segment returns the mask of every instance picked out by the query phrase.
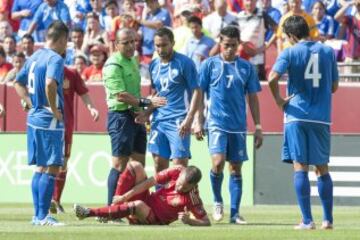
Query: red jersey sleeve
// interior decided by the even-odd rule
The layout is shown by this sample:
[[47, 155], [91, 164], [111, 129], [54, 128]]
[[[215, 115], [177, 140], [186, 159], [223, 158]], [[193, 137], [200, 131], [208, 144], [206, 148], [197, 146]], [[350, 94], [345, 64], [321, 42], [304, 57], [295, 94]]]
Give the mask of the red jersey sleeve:
[[81, 96], [82, 95], [88, 93], [88, 91], [89, 91], [80, 75], [77, 71], [73, 71], [73, 79], [75, 91], [77, 94]]
[[190, 212], [194, 215], [196, 219], [201, 219], [208, 215], [204, 207], [197, 188], [196, 188], [189, 192], [189, 194], [190, 200], [187, 207]]
[[172, 167], [174, 168], [169, 168], [162, 171], [155, 175], [155, 180], [157, 184], [165, 184], [170, 181], [173, 180], [175, 180], [176, 181], [178, 177], [179, 176], [182, 169], [182, 167]]

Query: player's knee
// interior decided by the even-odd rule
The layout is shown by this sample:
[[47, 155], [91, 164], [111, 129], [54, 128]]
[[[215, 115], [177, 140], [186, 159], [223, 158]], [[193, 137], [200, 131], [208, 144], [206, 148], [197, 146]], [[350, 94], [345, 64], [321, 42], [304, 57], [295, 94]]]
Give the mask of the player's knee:
[[315, 167], [315, 172], [317, 176], [321, 176], [327, 174], [329, 172], [328, 167], [328, 165], [318, 165], [316, 166]]
[[144, 175], [145, 173], [144, 167], [143, 166], [140, 162], [134, 161], [130, 161], [129, 163], [128, 161], [127, 167], [131, 172], [132, 174], [137, 176]]
[[112, 167], [118, 170], [118, 171], [122, 171], [126, 168], [128, 161], [128, 157], [114, 157], [113, 155], [112, 160]]
[[229, 164], [229, 173], [232, 175], [241, 175], [241, 165], [237, 164]]
[[173, 159], [173, 164], [176, 165], [180, 165], [186, 167], [188, 166], [188, 158], [175, 158], [177, 159]]

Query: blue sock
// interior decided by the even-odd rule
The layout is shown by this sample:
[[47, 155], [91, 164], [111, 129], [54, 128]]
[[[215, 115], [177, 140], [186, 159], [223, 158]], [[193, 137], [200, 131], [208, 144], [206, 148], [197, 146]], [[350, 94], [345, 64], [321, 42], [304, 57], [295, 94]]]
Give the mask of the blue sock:
[[242, 192], [242, 176], [240, 175], [235, 175], [231, 174], [229, 180], [229, 190], [231, 199], [230, 206], [231, 207], [230, 218], [234, 217], [235, 215], [239, 213], [239, 209], [241, 200]]
[[214, 198], [214, 202], [219, 203], [223, 203], [223, 200], [221, 194], [221, 189], [224, 176], [223, 173], [218, 173], [220, 174], [215, 173], [212, 171], [210, 171], [210, 180], [213, 193]]
[[111, 168], [110, 173], [109, 171], [108, 182], [108, 205], [109, 207], [112, 203], [113, 197], [115, 193], [119, 177], [121, 172], [114, 168]]
[[319, 194], [323, 209], [324, 216], [323, 220], [325, 221], [326, 220], [330, 222], [331, 223], [333, 223], [333, 218], [332, 214], [333, 206], [333, 183], [331, 177], [329, 173], [325, 174], [325, 175], [318, 177], [317, 185]]
[[38, 218], [39, 220], [43, 220], [48, 214], [54, 189], [56, 176], [48, 173], [43, 173], [40, 178], [39, 183], [39, 188], [38, 186], [39, 192], [39, 209]]
[[310, 191], [310, 184], [308, 174], [308, 172], [301, 171], [298, 171], [294, 172], [294, 185], [298, 203], [302, 214], [304, 224], [308, 224], [313, 220], [311, 212]]
[[33, 200], [34, 212], [34, 216], [36, 216], [37, 218], [39, 211], [39, 181], [41, 177], [42, 173], [40, 172], [35, 172], [32, 179], [31, 187]]

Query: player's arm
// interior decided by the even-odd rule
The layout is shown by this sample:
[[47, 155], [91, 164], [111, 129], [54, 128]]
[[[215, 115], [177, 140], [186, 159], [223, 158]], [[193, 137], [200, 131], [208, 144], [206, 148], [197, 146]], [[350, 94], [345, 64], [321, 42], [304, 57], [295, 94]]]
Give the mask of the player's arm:
[[211, 226], [211, 223], [206, 213], [202, 218], [192, 218], [190, 217], [190, 213], [187, 208], [188, 207], [185, 207], [183, 212], [179, 212], [178, 215], [178, 219], [183, 223], [192, 226]]
[[31, 99], [30, 99], [27, 87], [20, 82], [19, 81], [15, 81], [14, 83], [14, 87], [16, 91], [19, 96], [26, 104], [26, 108], [30, 109], [32, 106]]
[[180, 124], [179, 131], [180, 136], [184, 137], [185, 135], [189, 134], [191, 130], [191, 126], [193, 122], [195, 114], [198, 110], [199, 108], [199, 104], [202, 99], [202, 92], [200, 88], [198, 87], [193, 90], [193, 92], [189, 110], [183, 122]]
[[285, 99], [280, 95], [279, 84], [280, 83], [278, 83], [281, 77], [281, 75], [275, 71], [271, 71], [269, 75], [269, 79], [268, 81], [271, 92], [274, 99], [279, 108], [283, 110], [283, 108], [286, 103]]
[[256, 148], [260, 148], [262, 144], [263, 140], [262, 129], [260, 121], [260, 111], [258, 97], [256, 93], [251, 93], [249, 94], [248, 95], [248, 102], [255, 127], [255, 134], [254, 132], [255, 140], [255, 146]]
[[155, 108], [163, 106], [167, 104], [167, 102], [166, 98], [157, 96], [154, 96], [150, 98], [138, 98], [127, 92], [122, 92], [118, 93], [118, 101], [120, 101], [135, 107], [151, 107]]
[[344, 4], [341, 8], [341, 9], [338, 10], [334, 17], [334, 19], [340, 23], [343, 21], [343, 17], [344, 17], [346, 13], [348, 8], [352, 6], [354, 3], [354, 1], [349, 1], [345, 3]]
[[143, 192], [156, 185], [156, 181], [154, 177], [151, 177], [136, 185], [130, 190], [124, 194], [122, 195], [117, 195], [113, 197], [113, 204], [119, 204], [125, 202], [126, 202], [134, 196]]
[[2, 105], [1, 103], [0, 105], [0, 118], [4, 116], [5, 115], [5, 111], [3, 106]]
[[58, 110], [56, 102], [57, 90], [57, 84], [56, 80], [51, 78], [47, 78], [46, 80], [46, 84], [45, 91], [49, 105], [50, 108], [53, 114], [53, 115], [57, 120], [62, 121], [63, 119], [62, 113]]
[[94, 106], [88, 93], [85, 93], [80, 96], [87, 109], [88, 109], [90, 113], [93, 118], [94, 121], [98, 121], [99, 117], [99, 113], [97, 109]]

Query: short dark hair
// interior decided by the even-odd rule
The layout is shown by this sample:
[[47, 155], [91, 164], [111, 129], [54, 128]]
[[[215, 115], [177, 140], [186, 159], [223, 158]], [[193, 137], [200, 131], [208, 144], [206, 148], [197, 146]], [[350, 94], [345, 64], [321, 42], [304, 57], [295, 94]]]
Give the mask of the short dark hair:
[[303, 39], [309, 37], [309, 31], [310, 33], [309, 27], [304, 18], [300, 16], [292, 16], [285, 20], [285, 21], [283, 25], [283, 31], [286, 35], [291, 36], [291, 35], [296, 37], [298, 40]]
[[4, 40], [8, 38], [12, 39], [15, 43], [16, 45], [16, 38], [12, 35], [8, 35], [6, 36], [5, 36]]
[[189, 182], [187, 183], [196, 185], [195, 184], [199, 183], [202, 177], [202, 173], [201, 173], [200, 169], [194, 166], [189, 166], [184, 170], [186, 175], [185, 178], [186, 182]]
[[169, 38], [170, 42], [174, 43], [174, 36], [173, 31], [166, 27], [162, 27], [160, 28], [156, 31], [155, 36], [163, 37], [166, 36]]
[[71, 31], [73, 32], [82, 33], [84, 36], [84, 30], [80, 27], [76, 27]]
[[49, 27], [47, 33], [47, 39], [51, 41], [56, 41], [60, 38], [62, 37], [66, 37], [67, 38], [69, 34], [69, 29], [64, 22], [57, 20], [56, 19]]
[[113, 0], [110, 0], [105, 3], [105, 8], [109, 7], [111, 5], [116, 5], [114, 6], [118, 7], [117, 1]]
[[239, 42], [240, 40], [240, 31], [238, 27], [232, 25], [228, 25], [220, 30], [220, 40], [224, 40], [221, 38], [224, 36], [230, 38], [236, 38]]
[[25, 59], [25, 54], [22, 52], [16, 52], [14, 56], [15, 57], [17, 57]]
[[20, 39], [22, 40], [27, 39], [31, 41], [33, 44], [34, 42], [34, 37], [33, 39], [32, 35], [28, 34], [24, 34], [26, 35], [22, 35], [24, 36]]
[[202, 26], [202, 21], [199, 17], [195, 16], [191, 16], [188, 20], [189, 25], [191, 23], [197, 24], [201, 26]]

